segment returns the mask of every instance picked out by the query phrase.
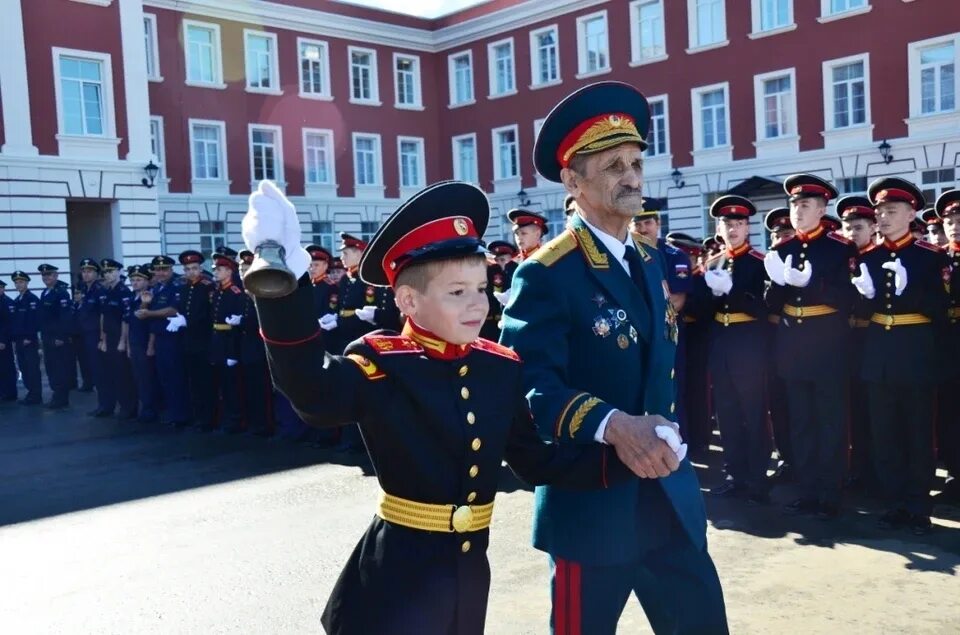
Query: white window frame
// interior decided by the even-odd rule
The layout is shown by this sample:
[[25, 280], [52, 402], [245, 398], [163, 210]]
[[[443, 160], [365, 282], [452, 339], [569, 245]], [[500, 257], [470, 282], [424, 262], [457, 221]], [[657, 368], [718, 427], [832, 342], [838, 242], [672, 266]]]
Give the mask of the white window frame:
[[[226, 127], [226, 123], [221, 120], [212, 120], [188, 118], [188, 135], [190, 162], [190, 175], [194, 193], [217, 193], [227, 194], [230, 182], [229, 178]], [[219, 141], [220, 177], [215, 179], [207, 178], [197, 178], [195, 173], [196, 159], [194, 152], [194, 128], [199, 125], [217, 127], [219, 131]]]
[[254, 160], [253, 133], [259, 130], [273, 133], [275, 135], [274, 150], [274, 156], [275, 164], [274, 168], [275, 176], [274, 183], [281, 188], [285, 187], [286, 183], [284, 176], [284, 161], [282, 137], [282, 126], [253, 123], [248, 123], [248, 151], [251, 185], [251, 190], [259, 182], [254, 175]]
[[[317, 128], [303, 128], [301, 135], [303, 154], [303, 162], [305, 194], [309, 197], [335, 196], [338, 186], [336, 179], [336, 162], [333, 130]], [[327, 139], [327, 171], [329, 180], [325, 182], [314, 182], [309, 180], [307, 136], [311, 134], [320, 135]]]
[[[488, 99], [493, 99], [510, 96], [517, 94], [516, 50], [513, 36], [496, 41], [488, 43], [487, 47], [488, 69]], [[500, 92], [497, 89], [497, 60], [495, 56], [496, 49], [509, 44], [510, 51], [509, 62], [510, 76], [512, 87]]]
[[[252, 93], [278, 95], [283, 93], [279, 82], [278, 37], [276, 33], [244, 28], [243, 32], [245, 88], [246, 92]], [[250, 37], [262, 38], [268, 40], [271, 46], [270, 53], [270, 86], [265, 88], [252, 86], [248, 65], [248, 43]]]
[[723, 47], [729, 45], [729, 37], [726, 18], [727, 10], [727, 4], [726, 0], [720, 0], [722, 5], [722, 10], [721, 14], [722, 18], [721, 30], [724, 37], [720, 40], [706, 44], [699, 44], [700, 37], [699, 30], [699, 23], [697, 11], [697, 0], [687, 0], [688, 31], [689, 45], [685, 52], [688, 54], [693, 54]]
[[[645, 151], [643, 156], [645, 162], [658, 161], [672, 158], [670, 140], [670, 128], [669, 97], [666, 93], [648, 98], [648, 104], [652, 104], [655, 102], [662, 102], [664, 109], [664, 123], [665, 145], [665, 151], [662, 153], [650, 155]], [[653, 123], [652, 106], [650, 109], [651, 114], [650, 131], [654, 129]]]
[[[146, 51], [147, 57], [148, 72], [147, 79], [152, 82], [162, 82], [163, 78], [160, 71], [160, 59], [157, 28], [157, 18], [155, 14], [145, 12], [143, 15], [144, 23], [150, 23], [149, 46]], [[148, 36], [145, 32], [145, 45]], [[152, 74], [150, 71], [150, 66], [152, 66]]]
[[[476, 133], [469, 133], [451, 137], [451, 145], [453, 169], [453, 179], [474, 183], [479, 183], [479, 172], [477, 136]], [[474, 156], [473, 160], [474, 168], [474, 174], [466, 175], [462, 173], [461, 168], [459, 154], [459, 142], [467, 139], [471, 140], [473, 144]]]
[[[152, 159], [160, 169], [158, 172], [155, 182], [165, 181], [165, 141], [164, 120], [162, 116], [152, 115], [149, 117], [151, 129], [151, 141], [156, 145], [156, 151], [152, 155]], [[154, 124], [156, 127], [157, 134], [153, 136]]]
[[[733, 144], [732, 135], [732, 122], [733, 116], [730, 109], [730, 82], [723, 82], [710, 85], [700, 86], [691, 89], [691, 104], [694, 141], [692, 154], [695, 166], [708, 166], [725, 165], [732, 161]], [[702, 104], [702, 95], [722, 89], [724, 96], [726, 145], [718, 145], [708, 148], [703, 148]]]
[[[533, 30], [529, 32], [530, 49], [531, 83], [529, 87], [532, 90], [557, 85], [562, 83], [561, 67], [560, 62], [560, 50], [559, 29], [557, 24], [553, 24]], [[556, 77], [542, 82], [539, 73], [541, 60], [540, 57], [540, 48], [538, 42], [538, 36], [552, 32], [554, 37], [556, 57]]]
[[[756, 130], [756, 143], [776, 142], [784, 140], [798, 138], [797, 113], [796, 68], [792, 67], [760, 74], [754, 76], [754, 98]], [[791, 88], [791, 93], [786, 105], [789, 110], [790, 123], [792, 130], [786, 134], [775, 137], [766, 137], [765, 113], [766, 109], [764, 103], [765, 98], [764, 89], [765, 81], [789, 77]]]
[[837, 20], [858, 16], [872, 11], [873, 7], [870, 0], [866, 0], [865, 5], [866, 6], [834, 13], [831, 9], [831, 0], [821, 0], [821, 10], [820, 15], [817, 19], [818, 22], [823, 23], [831, 22]]
[[[382, 139], [380, 133], [353, 132], [351, 147], [353, 167], [353, 181], [356, 192], [365, 192], [372, 193], [375, 187], [382, 194], [383, 182], [383, 156]], [[375, 141], [374, 160], [374, 171], [377, 182], [370, 184], [360, 184], [357, 179], [359, 171], [357, 161], [357, 141], [361, 139], [372, 139]]]
[[[330, 77], [330, 69], [329, 46], [327, 41], [308, 38], [297, 37], [297, 70], [298, 92], [299, 96], [303, 98], [327, 101], [332, 101], [333, 99]], [[303, 77], [302, 72], [303, 52], [302, 50], [304, 46], [317, 46], [321, 51], [320, 70], [319, 68], [321, 82], [324, 90], [318, 93], [312, 92], [305, 92], [303, 89]]]
[[763, 29], [762, 22], [762, 10], [763, 0], [751, 0], [752, 32], [747, 36], [751, 39], [756, 39], [779, 34], [795, 30], [797, 26], [795, 22], [794, 4], [794, 0], [787, 0], [787, 5], [788, 19], [786, 24], [769, 29]]
[[[226, 89], [226, 85], [223, 80], [223, 63], [221, 29], [219, 24], [188, 19], [184, 19], [182, 25], [184, 48], [185, 78], [185, 84], [190, 86], [219, 89]], [[213, 34], [213, 66], [212, 71], [213, 77], [210, 82], [189, 79], [190, 57], [189, 30], [190, 26], [211, 30]]]
[[[914, 120], [949, 117], [960, 115], [960, 106], [957, 102], [960, 97], [960, 78], [958, 74], [960, 70], [960, 33], [953, 33], [907, 44], [908, 56], [909, 102], [910, 123]], [[920, 60], [922, 51], [935, 46], [953, 44], [954, 48], [954, 76], [955, 106], [953, 110], [922, 113], [922, 93]]]
[[[634, 0], [629, 4], [631, 48], [631, 60], [629, 65], [633, 67], [663, 61], [669, 58], [666, 49], [665, 7], [664, 0]], [[661, 13], [661, 35], [664, 45], [663, 53], [647, 57], [643, 55], [640, 26], [640, 10], [642, 6], [648, 4], [659, 4]]]
[[[74, 156], [88, 158], [100, 158], [116, 160], [118, 156], [119, 139], [116, 132], [116, 115], [112, 71], [112, 55], [105, 53], [55, 47], [51, 47], [52, 54], [57, 121], [58, 154], [62, 156]], [[67, 134], [65, 130], [60, 69], [60, 57], [74, 57], [101, 63], [101, 101], [103, 124], [103, 135], [85, 135]]]
[[[823, 92], [824, 104], [825, 131], [842, 131], [872, 127], [870, 62], [869, 53], [865, 53], [856, 55], [824, 61], [822, 65]], [[863, 62], [864, 75], [865, 119], [864, 123], [838, 128], [834, 126], [835, 119], [832, 71], [837, 67]]]
[[[596, 76], [612, 72], [612, 65], [610, 51], [610, 33], [607, 9], [596, 12], [576, 17], [578, 66], [578, 73], [575, 79], [581, 79]], [[602, 18], [605, 24], [606, 44], [605, 43], [606, 55], [606, 66], [592, 70], [587, 70], [588, 58], [586, 44], [586, 23], [596, 18]]]
[[[407, 110], [424, 110], [422, 98], [421, 65], [420, 56], [411, 54], [394, 52], [392, 60], [393, 66], [393, 78], [395, 98], [395, 108]], [[399, 81], [400, 74], [396, 66], [400, 60], [407, 60], [412, 61], [414, 65], [413, 76], [413, 103], [401, 103]]]
[[538, 118], [533, 121], [533, 138], [535, 144], [544, 123], [545, 123], [546, 117], [542, 118]]
[[[407, 193], [414, 193], [424, 187], [426, 183], [425, 144], [425, 140], [423, 137], [401, 136], [397, 136], [397, 159], [398, 181], [402, 197], [406, 197]], [[403, 142], [412, 142], [417, 144], [418, 178], [417, 183], [404, 185], [403, 181], [402, 154], [401, 148]]]
[[[448, 55], [449, 108], [471, 105], [476, 103], [476, 96], [475, 73], [472, 50], [468, 49]], [[456, 84], [456, 74], [455, 61], [460, 57], [465, 57], [469, 60], [470, 78], [470, 98], [462, 101], [457, 101]]]
[[[379, 93], [379, 80], [377, 50], [365, 47], [348, 46], [347, 60], [349, 85], [349, 102], [355, 104], [373, 106], [378, 106], [382, 105]], [[359, 98], [355, 97], [353, 91], [353, 69], [352, 58], [354, 53], [360, 53], [369, 54], [371, 59], [370, 70], [370, 99]]]
[[[491, 129], [492, 150], [494, 183], [518, 181], [522, 178], [521, 148], [520, 143], [519, 126], [516, 124], [512, 124]], [[517, 157], [517, 174], [513, 175], [504, 175], [500, 173], [500, 147], [498, 141], [499, 133], [510, 131], [514, 133]]]

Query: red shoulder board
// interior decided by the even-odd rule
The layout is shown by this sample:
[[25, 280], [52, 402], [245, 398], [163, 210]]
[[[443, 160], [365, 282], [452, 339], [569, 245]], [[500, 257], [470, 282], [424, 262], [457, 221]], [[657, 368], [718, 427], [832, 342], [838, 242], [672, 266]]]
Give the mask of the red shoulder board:
[[472, 344], [474, 349], [486, 352], [503, 357], [517, 362], [522, 361], [520, 357], [514, 350], [487, 339], [479, 338]]
[[725, 252], [721, 252], [716, 254], [704, 262], [704, 269], [709, 267], [720, 260], [725, 256]]
[[404, 336], [367, 335], [362, 340], [381, 355], [423, 353], [424, 349], [412, 339]]
[[239, 294], [242, 292], [241, 291], [236, 285], [230, 287], [231, 291], [235, 294]]
[[749, 253], [752, 256], [760, 260], [764, 260], [765, 258], [765, 254], [755, 249], [751, 249]]
[[928, 250], [933, 251], [937, 253], [944, 253], [947, 251], [945, 249], [935, 244], [922, 240], [918, 240], [914, 242], [918, 246]]
[[213, 283], [212, 281], [204, 277], [205, 278], [201, 278], [201, 284], [206, 285], [212, 285]]
[[798, 238], [794, 235], [789, 238], [778, 243], [774, 246], [770, 248], [773, 250], [778, 251], [785, 246], [794, 241]]
[[853, 241], [850, 240], [840, 234], [836, 232], [830, 232], [826, 235], [831, 238], [837, 241], [847, 245], [854, 245]]

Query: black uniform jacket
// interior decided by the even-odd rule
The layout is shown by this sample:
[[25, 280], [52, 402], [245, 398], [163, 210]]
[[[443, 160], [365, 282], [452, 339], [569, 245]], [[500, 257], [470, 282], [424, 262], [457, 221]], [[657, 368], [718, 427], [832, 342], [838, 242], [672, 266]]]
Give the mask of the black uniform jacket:
[[235, 326], [227, 324], [225, 320], [232, 315], [243, 315], [246, 296], [240, 288], [231, 281], [227, 284], [214, 284], [210, 296], [210, 307], [212, 322], [212, 328], [209, 359], [212, 364], [223, 365], [228, 359], [239, 360], [241, 342], [240, 329], [243, 325]]
[[[521, 387], [519, 358], [506, 347], [481, 339], [463, 348], [442, 342], [408, 324], [403, 334], [378, 331], [348, 345], [345, 358], [325, 354], [322, 334], [313, 315], [312, 291], [305, 276], [295, 294], [276, 300], [256, 300], [273, 381], [305, 421], [318, 427], [358, 421], [381, 487], [387, 493], [421, 503], [456, 505], [493, 503], [504, 458], [522, 479], [534, 484], [553, 482], [580, 488], [602, 488], [631, 476], [611, 448], [599, 444], [558, 446], [542, 441], [534, 428]], [[486, 555], [488, 530], [463, 533], [428, 532], [392, 524], [376, 515], [347, 563], [333, 591], [322, 620], [329, 633], [357, 635], [403, 633], [458, 635], [483, 633], [489, 577]]]
[[[394, 300], [394, 295], [391, 289], [369, 285], [361, 280], [355, 272], [348, 272], [339, 279], [337, 292], [338, 302], [336, 310], [324, 313], [338, 312], [338, 325], [331, 333], [328, 349], [335, 353], [341, 353], [349, 343], [377, 329], [398, 330], [401, 325], [400, 314]], [[374, 317], [375, 325], [364, 321], [355, 315], [355, 311], [369, 305], [377, 307]]]
[[950, 303], [947, 323], [944, 328], [947, 346], [942, 347], [941, 362], [941, 371], [944, 379], [955, 381], [960, 380], [960, 366], [957, 362], [960, 357], [960, 242], [949, 245], [948, 251], [951, 261]]
[[207, 353], [211, 342], [211, 325], [212, 321], [210, 299], [215, 284], [208, 279], [202, 276], [194, 282], [187, 282], [179, 287], [179, 304], [178, 311], [186, 320], [186, 327], [181, 330], [184, 351], [188, 353]]

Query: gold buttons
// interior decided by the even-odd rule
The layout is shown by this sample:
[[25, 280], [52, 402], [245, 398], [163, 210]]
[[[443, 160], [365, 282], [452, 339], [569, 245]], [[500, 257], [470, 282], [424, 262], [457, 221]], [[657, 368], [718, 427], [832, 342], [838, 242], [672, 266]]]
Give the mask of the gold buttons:
[[896, 253], [892, 252], [890, 254], [890, 258], [892, 259], [896, 259]]
[[676, 405], [675, 403], [671, 403], [670, 408], [670, 413], [674, 413], [676, 409]]
[[481, 447], [482, 443], [480, 439], [478, 438], [474, 438], [471, 444], [471, 448], [475, 451], [479, 451]]
[[803, 258], [805, 257], [805, 253], [804, 252], [800, 252], [799, 256], [801, 257], [799, 258]]
[[804, 249], [808, 247], [808, 243], [804, 242], [803, 244], [802, 242], [802, 246]]
[[468, 503], [471, 503], [475, 501], [477, 497], [477, 493], [475, 492], [470, 492], [467, 497], [467, 499], [466, 499]]
[[469, 370], [468, 365], [464, 365], [459, 368], [458, 373], [460, 377], [464, 377], [468, 374]]
[[469, 472], [469, 477], [474, 478], [478, 475], [479, 471], [479, 467], [476, 465], [474, 465], [470, 467]]
[[466, 416], [467, 423], [471, 425], [473, 425], [476, 421], [476, 417], [474, 413], [472, 412], [468, 412]]
[[675, 369], [671, 369], [670, 376], [671, 379], [674, 379], [675, 377]]
[[893, 308], [892, 307], [892, 305], [890, 304], [886, 304], [886, 308], [889, 309]]
[[463, 387], [462, 387], [460, 392], [462, 399], [466, 400], [469, 399], [470, 393], [469, 389], [465, 386]]
[[469, 552], [471, 548], [471, 544], [469, 540], [465, 540], [461, 545], [461, 549], [462, 553], [467, 553]]

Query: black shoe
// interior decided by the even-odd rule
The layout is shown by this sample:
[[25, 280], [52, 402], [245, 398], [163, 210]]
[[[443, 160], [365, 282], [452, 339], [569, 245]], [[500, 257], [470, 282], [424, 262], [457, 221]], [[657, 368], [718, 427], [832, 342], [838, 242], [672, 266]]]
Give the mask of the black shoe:
[[909, 526], [912, 534], [916, 536], [924, 536], [930, 534], [932, 530], [932, 524], [929, 516], [917, 515], [913, 515], [909, 521]]
[[835, 520], [840, 514], [840, 509], [838, 505], [831, 503], [825, 503], [821, 502], [818, 506], [816, 516], [818, 520], [827, 521]]
[[16, 395], [0, 398], [0, 402], [4, 403], [8, 403], [17, 402], [18, 399]]
[[51, 410], [63, 410], [69, 407], [69, 404], [66, 402], [61, 402], [51, 401], [43, 405], [45, 408]]
[[888, 530], [895, 530], [900, 529], [907, 525], [911, 520], [911, 516], [905, 509], [894, 509], [886, 512], [879, 517], [877, 521], [878, 527]]
[[789, 515], [805, 515], [816, 514], [819, 508], [819, 502], [813, 499], [799, 498], [786, 505], [783, 509], [783, 513]]
[[725, 498], [739, 498], [746, 493], [746, 487], [734, 481], [727, 481], [712, 489], [710, 493], [713, 495]]
[[115, 416], [117, 420], [122, 421], [127, 421], [132, 420], [137, 418], [137, 414], [135, 410], [130, 412], [124, 413], [118, 412]]
[[746, 499], [747, 505], [758, 506], [766, 506], [770, 504], [771, 500], [769, 494], [766, 492], [753, 492], [747, 495]]
[[42, 401], [39, 399], [35, 399], [25, 398], [18, 401], [19, 405], [29, 406], [33, 406], [42, 405]]

